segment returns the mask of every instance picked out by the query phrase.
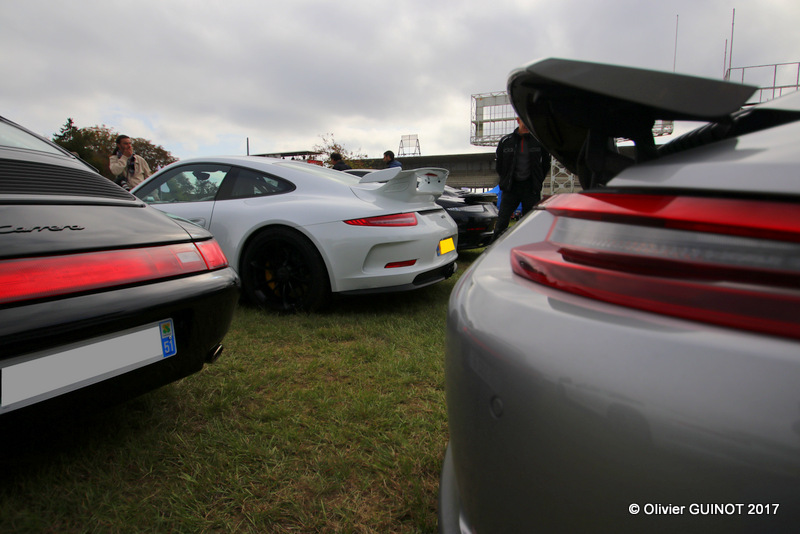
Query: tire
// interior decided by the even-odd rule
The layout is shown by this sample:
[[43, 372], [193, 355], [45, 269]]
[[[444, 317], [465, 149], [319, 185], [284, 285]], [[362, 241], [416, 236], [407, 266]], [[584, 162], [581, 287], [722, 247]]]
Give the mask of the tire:
[[241, 270], [243, 290], [249, 301], [264, 309], [287, 313], [318, 310], [326, 304], [330, 296], [330, 285], [327, 270], [321, 257], [314, 245], [306, 238], [297, 232], [286, 228], [274, 228], [263, 231], [249, 244], [243, 257]]

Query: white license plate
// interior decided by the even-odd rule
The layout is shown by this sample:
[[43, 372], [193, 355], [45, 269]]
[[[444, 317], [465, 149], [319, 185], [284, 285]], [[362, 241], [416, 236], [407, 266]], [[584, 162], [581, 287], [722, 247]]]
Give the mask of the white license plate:
[[162, 360], [177, 353], [173, 321], [170, 319], [110, 336], [98, 338], [59, 349], [13, 359], [10, 364], [0, 369], [0, 413], [13, 410], [69, 392]]

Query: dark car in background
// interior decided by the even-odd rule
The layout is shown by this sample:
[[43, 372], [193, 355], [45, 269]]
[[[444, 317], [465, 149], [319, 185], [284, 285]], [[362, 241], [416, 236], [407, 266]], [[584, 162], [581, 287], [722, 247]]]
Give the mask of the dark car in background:
[[210, 233], [190, 223], [170, 218], [150, 207], [56, 145], [10, 121], [0, 118], [0, 348], [0, 421], [57, 413], [75, 407], [100, 408], [132, 397], [191, 374], [218, 357], [239, 296], [238, 278]]
[[[675, 74], [549, 58], [511, 73], [508, 90], [517, 113], [550, 153], [579, 178], [584, 192], [555, 195], [539, 205], [477, 259], [455, 284], [449, 303], [445, 368], [449, 437], [440, 486], [440, 531], [447, 533], [594, 532], [794, 532], [800, 519], [800, 150], [800, 91], [760, 105], [748, 105], [754, 87]], [[663, 145], [655, 145], [652, 130], [655, 120], [700, 121], [706, 124]], [[635, 141], [635, 156], [622, 155], [614, 146], [619, 137]]]
[[446, 186], [443, 194], [435, 201], [447, 211], [457, 224], [459, 232], [458, 245], [458, 250], [474, 249], [488, 246], [492, 241], [498, 214], [497, 201], [497, 194], [490, 193], [471, 192]]
[[[498, 213], [496, 194], [475, 192], [445, 186], [444, 192], [436, 199], [436, 203], [444, 208], [457, 224], [458, 228], [458, 250], [463, 250], [479, 248], [487, 246], [491, 243]], [[372, 169], [350, 169], [345, 172], [358, 176], [363, 176], [375, 171]]]

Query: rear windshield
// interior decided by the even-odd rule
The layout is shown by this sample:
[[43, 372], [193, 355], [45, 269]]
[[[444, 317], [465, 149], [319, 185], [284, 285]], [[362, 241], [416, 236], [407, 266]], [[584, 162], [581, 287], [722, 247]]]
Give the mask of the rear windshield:
[[65, 156], [64, 152], [52, 144], [21, 129], [15, 125], [0, 121], [0, 146], [38, 151]]

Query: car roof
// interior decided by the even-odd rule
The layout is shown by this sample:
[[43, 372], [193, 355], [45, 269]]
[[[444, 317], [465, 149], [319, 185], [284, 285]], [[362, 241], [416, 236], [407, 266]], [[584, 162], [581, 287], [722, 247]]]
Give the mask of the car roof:
[[[259, 169], [265, 172], [269, 172], [276, 166], [301, 175], [325, 175], [331, 178], [337, 178], [340, 182], [343, 173], [338, 171], [303, 161], [257, 156], [224, 155], [220, 156], [198, 157], [181, 160], [172, 164], [168, 168], [179, 166], [198, 164], [216, 164], [236, 166]], [[356, 183], [357, 177], [349, 175]]]

